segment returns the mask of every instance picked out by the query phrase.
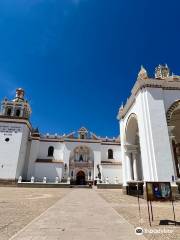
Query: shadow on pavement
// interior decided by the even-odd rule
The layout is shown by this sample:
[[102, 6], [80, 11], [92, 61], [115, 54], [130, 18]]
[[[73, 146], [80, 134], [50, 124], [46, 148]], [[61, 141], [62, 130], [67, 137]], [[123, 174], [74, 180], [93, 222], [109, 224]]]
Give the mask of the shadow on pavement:
[[159, 225], [174, 225], [178, 226], [179, 225], [180, 227], [180, 222], [169, 220], [160, 220]]

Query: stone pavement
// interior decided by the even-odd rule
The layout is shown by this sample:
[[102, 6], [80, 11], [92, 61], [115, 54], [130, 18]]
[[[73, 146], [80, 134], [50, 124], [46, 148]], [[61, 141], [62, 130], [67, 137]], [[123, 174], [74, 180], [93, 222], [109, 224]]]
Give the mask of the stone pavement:
[[108, 204], [105, 200], [101, 198], [95, 190], [89, 189], [74, 189], [68, 194], [53, 205], [37, 218], [35, 219], [24, 228], [11, 238], [11, 240], [80, 240], [134, 240], [138, 239], [142, 240], [146, 239], [142, 236], [136, 236], [134, 232], [134, 227], [131, 225]]

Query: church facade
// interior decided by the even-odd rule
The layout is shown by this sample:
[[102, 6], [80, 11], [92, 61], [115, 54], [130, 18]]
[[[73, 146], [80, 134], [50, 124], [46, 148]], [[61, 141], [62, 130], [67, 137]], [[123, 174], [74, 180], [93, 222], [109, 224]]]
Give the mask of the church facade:
[[45, 176], [48, 182], [54, 182], [58, 179], [59, 182], [66, 182], [69, 178], [73, 184], [83, 184], [98, 179], [102, 182], [108, 181], [110, 183], [114, 183], [115, 180], [118, 184], [122, 182], [122, 176], [121, 153], [120, 142], [119, 138], [102, 138], [82, 127], [76, 132], [72, 132], [68, 134], [60, 135], [56, 134], [52, 135], [39, 133], [38, 129], [33, 129], [30, 123], [31, 108], [29, 104], [24, 98], [24, 89], [16, 89], [16, 98], [12, 100], [4, 99], [1, 104], [0, 127], [0, 138], [1, 142], [0, 147], [0, 181], [17, 181], [21, 175], [23, 181], [30, 181], [33, 176], [36, 182], [42, 182]]
[[69, 178], [73, 184], [83, 184], [89, 181], [99, 180], [108, 183], [122, 183], [125, 189], [138, 183], [145, 187], [145, 182], [150, 181], [166, 181], [171, 182], [172, 186], [176, 186], [180, 185], [180, 77], [171, 73], [167, 65], [159, 65], [155, 70], [155, 77], [149, 77], [147, 71], [142, 67], [138, 75], [137, 80], [125, 105], [120, 107], [118, 115], [120, 126], [120, 138], [99, 137], [94, 133], [88, 131], [85, 127], [81, 127], [78, 131], [62, 135], [41, 134], [38, 130], [33, 128], [30, 123], [31, 107], [24, 97], [24, 89], [17, 89], [16, 96], [13, 100], [4, 99], [1, 104], [0, 123], [0, 181], [17, 181], [21, 175], [24, 181], [30, 181], [33, 176], [37, 182], [41, 182], [45, 176], [48, 182], [55, 182], [55, 179], [61, 182], [67, 182]]
[[149, 77], [147, 71], [142, 67], [138, 75], [137, 80], [125, 105], [120, 107], [118, 118], [120, 122], [121, 136], [121, 148], [123, 172], [123, 186], [126, 187], [133, 185], [133, 183], [138, 182], [143, 184], [148, 181], [166, 181], [171, 182], [172, 186], [176, 186], [180, 184], [180, 77], [171, 73], [167, 65], [159, 65], [155, 70], [155, 77]]

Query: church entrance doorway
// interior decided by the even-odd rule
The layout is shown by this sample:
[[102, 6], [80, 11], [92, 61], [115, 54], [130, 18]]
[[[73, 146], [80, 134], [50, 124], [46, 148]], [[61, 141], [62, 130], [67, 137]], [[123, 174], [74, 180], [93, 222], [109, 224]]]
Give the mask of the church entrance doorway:
[[85, 185], [86, 183], [85, 178], [85, 174], [82, 170], [78, 172], [76, 176], [76, 184], [79, 185]]

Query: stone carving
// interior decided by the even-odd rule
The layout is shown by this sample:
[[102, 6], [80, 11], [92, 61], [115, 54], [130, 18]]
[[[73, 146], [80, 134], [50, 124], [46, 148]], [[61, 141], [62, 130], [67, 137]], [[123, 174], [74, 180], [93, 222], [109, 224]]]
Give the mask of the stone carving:
[[43, 183], [47, 183], [47, 178], [45, 176], [43, 179]]
[[22, 176], [19, 176], [18, 181], [18, 183], [21, 183], [22, 181]]
[[70, 184], [70, 177], [68, 177], [67, 180], [67, 184]]
[[155, 78], [158, 79], [165, 79], [169, 77], [170, 75], [170, 70], [168, 66], [167, 67], [167, 63], [166, 65], [157, 65], [159, 66], [155, 68]]
[[109, 184], [109, 179], [110, 178], [106, 177], [105, 182], [107, 184]]
[[57, 177], [56, 176], [55, 181], [56, 184], [59, 183], [59, 178]]
[[86, 139], [88, 134], [88, 130], [84, 127], [81, 127], [78, 131], [78, 137], [81, 139]]
[[35, 179], [32, 175], [31, 179], [31, 183], [34, 183]]

